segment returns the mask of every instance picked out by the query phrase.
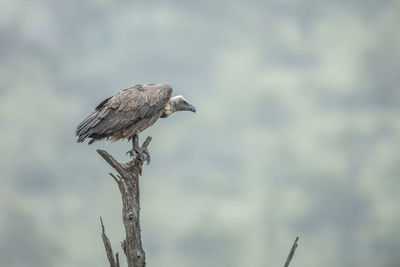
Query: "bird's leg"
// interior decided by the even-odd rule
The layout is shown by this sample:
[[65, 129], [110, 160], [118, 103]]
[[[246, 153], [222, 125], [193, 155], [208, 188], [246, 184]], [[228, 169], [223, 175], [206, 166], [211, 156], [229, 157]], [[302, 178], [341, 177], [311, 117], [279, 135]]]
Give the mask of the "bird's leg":
[[140, 156], [138, 157], [143, 161], [147, 161], [147, 164], [151, 163], [150, 162], [150, 154], [148, 149], [147, 146], [139, 146], [139, 138], [138, 134], [135, 134], [132, 138], [132, 146], [133, 144], [132, 150], [130, 150], [126, 153], [129, 154], [132, 159], [136, 158], [136, 156]]
[[136, 156], [140, 154], [139, 140], [139, 136], [136, 134], [134, 135], [133, 135], [131, 140], [132, 142], [132, 149], [126, 152], [127, 156], [129, 153], [129, 155], [132, 159], [136, 158]]
[[132, 138], [132, 141], [133, 149], [136, 149], [136, 151], [139, 147], [139, 137], [136, 133]]
[[135, 134], [134, 136], [133, 134], [131, 141], [132, 139], [132, 149], [126, 152], [127, 156], [129, 153], [129, 155], [133, 160], [139, 153], [139, 138], [137, 134]]

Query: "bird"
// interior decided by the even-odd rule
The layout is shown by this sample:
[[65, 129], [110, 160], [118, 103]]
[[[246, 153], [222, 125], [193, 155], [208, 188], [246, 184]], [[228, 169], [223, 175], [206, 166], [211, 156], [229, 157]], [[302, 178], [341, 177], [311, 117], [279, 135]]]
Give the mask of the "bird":
[[124, 89], [99, 103], [93, 112], [77, 125], [76, 130], [77, 142], [84, 142], [86, 138], [91, 138], [88, 144], [104, 139], [114, 142], [123, 139], [131, 140], [133, 147], [127, 153], [133, 158], [137, 155], [142, 156], [149, 164], [150, 160], [150, 154], [146, 147], [139, 147], [139, 134], [146, 129], [154, 124], [160, 118], [166, 118], [178, 111], [187, 111], [196, 112], [196, 108], [191, 104], [182, 96], [178, 95], [171, 98], [173, 88], [168, 84], [140, 84]]

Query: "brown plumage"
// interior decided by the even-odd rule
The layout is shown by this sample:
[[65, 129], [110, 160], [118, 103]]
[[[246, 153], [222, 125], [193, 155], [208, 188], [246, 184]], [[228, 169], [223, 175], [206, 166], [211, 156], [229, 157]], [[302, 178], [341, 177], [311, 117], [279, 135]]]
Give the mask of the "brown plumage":
[[166, 84], [148, 84], [146, 85], [138, 85], [125, 89], [106, 99], [99, 104], [95, 109], [95, 111], [79, 124], [76, 129], [76, 134], [78, 137], [78, 142], [82, 142], [87, 138], [91, 138], [89, 144], [102, 139], [106, 139], [112, 141], [116, 141], [122, 139], [132, 139], [138, 136], [140, 132], [152, 125], [161, 117], [167, 117], [177, 111], [183, 110], [196, 111], [194, 107], [190, 104], [181, 96], [171, 98], [172, 90], [171, 86]]

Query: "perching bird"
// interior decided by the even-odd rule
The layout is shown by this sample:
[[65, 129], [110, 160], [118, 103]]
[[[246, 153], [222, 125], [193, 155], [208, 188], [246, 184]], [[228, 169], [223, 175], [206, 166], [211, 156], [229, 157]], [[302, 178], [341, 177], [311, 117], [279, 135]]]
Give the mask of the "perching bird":
[[76, 127], [76, 136], [78, 136], [77, 142], [82, 142], [87, 138], [91, 138], [89, 144], [102, 139], [114, 141], [122, 139], [132, 140], [133, 144], [133, 149], [127, 152], [132, 156], [136, 153], [140, 155], [145, 154], [149, 163], [150, 155], [146, 148], [139, 147], [139, 134], [147, 128], [151, 126], [156, 122], [158, 118], [165, 118], [177, 111], [189, 111], [196, 112], [195, 107], [190, 104], [183, 96], [176, 96], [171, 98], [172, 90], [171, 86], [167, 84], [144, 84], [134, 86], [123, 90], [108, 98], [103, 101], [96, 107], [94, 112], [91, 114]]

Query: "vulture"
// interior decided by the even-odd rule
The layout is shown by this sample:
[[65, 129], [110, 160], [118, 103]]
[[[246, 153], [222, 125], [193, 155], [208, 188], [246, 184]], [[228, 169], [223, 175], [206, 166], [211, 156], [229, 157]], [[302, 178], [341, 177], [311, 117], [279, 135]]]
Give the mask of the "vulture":
[[82, 142], [87, 138], [92, 138], [87, 144], [91, 144], [96, 141], [103, 139], [113, 141], [117, 141], [123, 139], [132, 140], [133, 145], [133, 149], [127, 152], [132, 156], [136, 153], [140, 155], [144, 153], [147, 157], [148, 163], [151, 158], [147, 149], [139, 147], [139, 134], [147, 128], [153, 125], [160, 117], [165, 118], [178, 111], [187, 111], [196, 112], [195, 107], [188, 102], [184, 97], [179, 95], [171, 98], [172, 92], [172, 87], [167, 84], [140, 84], [123, 90], [104, 100], [96, 106], [95, 110], [76, 127], [77, 142]]

